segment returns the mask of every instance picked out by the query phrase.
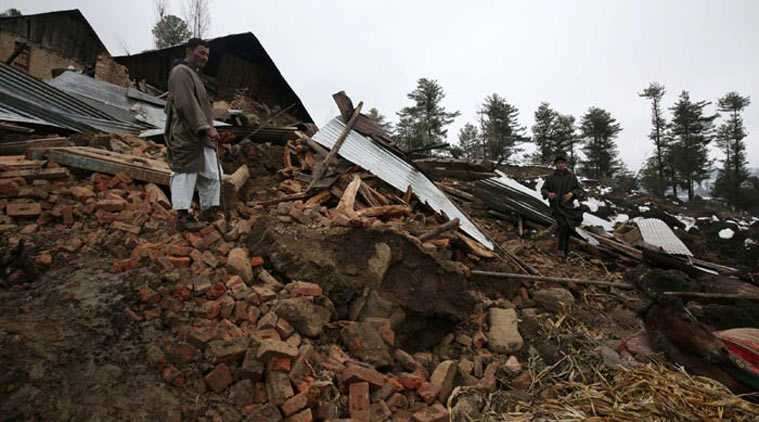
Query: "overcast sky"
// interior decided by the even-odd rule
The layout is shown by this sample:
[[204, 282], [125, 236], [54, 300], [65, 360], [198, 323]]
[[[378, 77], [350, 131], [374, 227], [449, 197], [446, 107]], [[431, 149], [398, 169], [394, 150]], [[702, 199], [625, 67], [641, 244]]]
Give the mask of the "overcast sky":
[[[733, 89], [755, 101], [745, 112], [749, 165], [759, 168], [759, 24], [759, 0], [615, 0], [495, 1], [348, 0], [277, 1], [213, 0], [211, 37], [244, 32], [254, 32], [319, 126], [338, 114], [330, 95], [340, 90], [395, 120], [397, 111], [410, 103], [406, 97], [421, 76], [436, 79], [446, 91], [445, 108], [463, 113], [449, 129], [448, 140], [456, 143], [459, 127], [476, 120], [476, 111], [486, 95], [497, 92], [520, 110], [520, 124], [529, 128], [533, 123], [533, 113], [542, 101], [550, 102], [554, 109], [580, 117], [591, 105], [607, 109], [624, 128], [617, 141], [622, 159], [635, 171], [654, 147], [647, 138], [650, 128], [650, 104], [637, 95], [653, 80], [666, 86], [665, 106], [670, 107], [682, 90], [689, 90], [692, 99], [713, 101]], [[156, 19], [152, 0], [108, 1], [78, 0], [0, 0], [0, 10], [15, 6], [25, 14], [77, 8], [82, 11], [113, 55], [124, 54], [124, 44], [133, 54], [152, 47], [151, 27]], [[172, 13], [181, 15], [183, 0], [171, 0]]]

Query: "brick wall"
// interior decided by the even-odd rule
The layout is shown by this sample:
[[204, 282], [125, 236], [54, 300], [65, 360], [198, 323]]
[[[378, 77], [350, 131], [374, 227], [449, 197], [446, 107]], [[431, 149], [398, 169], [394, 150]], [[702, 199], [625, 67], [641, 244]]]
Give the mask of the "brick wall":
[[43, 80], [52, 78], [52, 70], [58, 68], [67, 68], [72, 65], [78, 71], [85, 70], [85, 64], [64, 56], [53, 51], [42, 47], [22, 37], [6, 32], [0, 31], [0, 58], [3, 62], [9, 58], [15, 50], [16, 42], [23, 42], [30, 46], [31, 51], [29, 57], [29, 74], [34, 77]]
[[95, 71], [94, 78], [102, 80], [117, 85], [125, 87], [130, 87], [130, 82], [129, 75], [126, 67], [115, 62], [111, 56], [105, 53], [101, 53], [98, 57], [95, 67]]

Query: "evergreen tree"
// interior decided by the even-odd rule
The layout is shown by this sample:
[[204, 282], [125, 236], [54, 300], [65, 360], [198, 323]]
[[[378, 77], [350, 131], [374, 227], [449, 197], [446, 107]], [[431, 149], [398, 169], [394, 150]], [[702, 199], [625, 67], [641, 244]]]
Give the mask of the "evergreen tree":
[[741, 185], [746, 182], [750, 175], [747, 167], [745, 138], [747, 134], [740, 114], [750, 103], [750, 98], [741, 96], [736, 92], [730, 92], [718, 100], [718, 110], [729, 115], [727, 120], [721, 124], [717, 131], [716, 138], [717, 145], [723, 150], [725, 157], [716, 182], [713, 194], [723, 198], [732, 206], [741, 206]]
[[417, 149], [446, 141], [447, 131], [446, 126], [452, 123], [454, 119], [461, 114], [457, 111], [448, 113], [441, 103], [445, 96], [442, 88], [434, 79], [420, 78], [417, 83], [417, 87], [406, 96], [413, 101], [413, 105], [403, 108], [398, 114], [399, 122], [396, 126], [398, 142], [408, 150]]
[[622, 129], [621, 127], [608, 111], [592, 106], [583, 117], [580, 126], [585, 158], [582, 168], [585, 175], [594, 179], [605, 180], [610, 180], [621, 167], [618, 157], [618, 153], [614, 140]]
[[392, 137], [394, 133], [394, 128], [392, 122], [387, 121], [385, 116], [379, 112], [377, 108], [372, 107], [368, 112], [366, 116], [376, 121], [375, 122], [385, 131], [385, 133]]
[[0, 17], [9, 17], [22, 16], [22, 12], [18, 9], [14, 8], [10, 8], [1, 13], [0, 11]]
[[531, 129], [532, 133], [532, 142], [537, 146], [537, 150], [533, 157], [534, 162], [542, 164], [550, 164], [554, 158], [555, 153], [554, 142], [554, 133], [555, 125], [558, 115], [556, 111], [550, 108], [550, 104], [546, 102], [542, 102], [534, 114], [534, 118], [535, 122]]
[[649, 138], [655, 143], [656, 153], [651, 163], [647, 163], [647, 165], [653, 165], [659, 180], [650, 184], [651, 192], [659, 196], [663, 196], [666, 190], [665, 175], [665, 168], [666, 160], [665, 155], [667, 151], [666, 137], [664, 132], [666, 128], [666, 121], [663, 116], [662, 111], [662, 99], [666, 91], [663, 85], [653, 81], [649, 85], [639, 96], [651, 100], [651, 117], [652, 129]]
[[520, 151], [516, 145], [524, 140], [523, 133], [525, 127], [520, 127], [517, 120], [519, 112], [516, 107], [512, 106], [496, 93], [486, 97], [478, 113], [480, 114], [480, 129], [484, 147], [484, 158], [497, 161], [507, 160], [513, 153]]
[[483, 154], [479, 130], [476, 126], [470, 123], [466, 123], [459, 131], [458, 137], [459, 139], [459, 147], [464, 157], [469, 158], [482, 158]]
[[183, 44], [191, 37], [191, 33], [185, 21], [174, 15], [165, 15], [154, 25], [152, 32], [154, 39], [155, 48], [161, 49]]
[[691, 102], [688, 91], [682, 91], [676, 104], [671, 108], [673, 115], [670, 130], [673, 137], [673, 144], [670, 148], [670, 159], [679, 185], [687, 190], [689, 200], [694, 198], [694, 185], [707, 179], [710, 175], [712, 163], [708, 155], [708, 147], [713, 137], [713, 122], [719, 115], [706, 115], [704, 109], [710, 103], [705, 101]]
[[[575, 117], [570, 115], [557, 114], [554, 124], [553, 133], [554, 138], [553, 145], [553, 157], [560, 154], [566, 156], [569, 168], [574, 169], [576, 165], [575, 148], [578, 141], [578, 137], [576, 132]], [[552, 162], [553, 158], [551, 158], [548, 163]]]

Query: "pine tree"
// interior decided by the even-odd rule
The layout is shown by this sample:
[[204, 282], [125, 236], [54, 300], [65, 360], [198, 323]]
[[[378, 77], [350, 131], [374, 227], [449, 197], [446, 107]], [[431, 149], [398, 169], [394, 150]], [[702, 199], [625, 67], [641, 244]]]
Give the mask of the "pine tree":
[[446, 141], [447, 131], [446, 126], [450, 125], [456, 117], [460, 115], [459, 111], [449, 112], [440, 104], [445, 97], [442, 87], [434, 79], [420, 78], [417, 83], [417, 87], [406, 96], [413, 101], [413, 105], [403, 108], [398, 114], [399, 122], [396, 126], [398, 142], [408, 150], [414, 150]]
[[711, 170], [712, 162], [709, 158], [708, 147], [713, 138], [713, 122], [719, 115], [705, 115], [705, 107], [711, 103], [705, 101], [691, 102], [688, 91], [684, 91], [680, 94], [678, 102], [671, 108], [673, 115], [670, 129], [674, 144], [670, 146], [671, 160], [679, 185], [687, 190], [689, 200], [694, 198], [694, 185], [701, 182], [709, 177]]
[[394, 128], [392, 122], [387, 121], [385, 116], [379, 112], [377, 108], [372, 107], [368, 112], [366, 116], [376, 121], [375, 122], [385, 131], [385, 133], [392, 137], [394, 133]]
[[585, 155], [585, 160], [582, 167], [584, 174], [594, 179], [605, 180], [610, 180], [621, 167], [618, 157], [618, 153], [614, 140], [622, 129], [608, 111], [592, 106], [583, 117], [580, 126], [581, 135], [583, 139], [583, 151]]
[[516, 145], [525, 140], [523, 136], [524, 127], [519, 126], [518, 119], [519, 110], [507, 102], [496, 93], [486, 97], [478, 113], [480, 114], [480, 129], [485, 149], [484, 154], [484, 158], [497, 161], [507, 160], [513, 153], [520, 151]]
[[154, 25], [152, 32], [154, 39], [155, 48], [161, 49], [183, 44], [191, 37], [191, 33], [185, 21], [174, 15], [165, 15]]
[[[575, 125], [575, 117], [571, 115], [558, 114], [554, 122], [553, 133], [554, 139], [552, 148], [553, 152], [553, 158], [558, 155], [563, 155], [567, 157], [567, 163], [570, 169], [574, 169], [577, 163], [575, 155], [575, 149], [578, 142], [578, 138]], [[552, 162], [552, 158], [551, 160], [547, 162]]]
[[664, 132], [666, 128], [666, 121], [663, 116], [662, 111], [662, 99], [666, 91], [664, 86], [656, 82], [651, 82], [649, 85], [639, 96], [651, 100], [651, 117], [652, 129], [649, 138], [655, 143], [656, 153], [653, 161], [646, 165], [653, 165], [659, 180], [649, 186], [655, 190], [650, 191], [659, 196], [664, 196], [666, 184], [665, 181], [665, 164], [666, 162], [665, 155], [667, 151], [666, 137]]
[[458, 137], [459, 139], [459, 147], [465, 158], [483, 158], [483, 154], [479, 130], [476, 126], [470, 123], [466, 123], [459, 131]]
[[559, 114], [556, 111], [550, 108], [550, 104], [546, 102], [542, 102], [534, 114], [534, 118], [535, 122], [531, 129], [532, 133], [532, 142], [537, 146], [537, 150], [533, 157], [534, 162], [542, 164], [547, 164], [551, 163], [555, 155], [554, 142], [554, 136], [555, 122]]
[[716, 138], [716, 143], [724, 151], [723, 167], [719, 172], [713, 194], [723, 198], [732, 206], [741, 206], [741, 185], [748, 180], [750, 175], [747, 167], [745, 139], [747, 135], [740, 113], [750, 104], [750, 98], [741, 96], [736, 92], [730, 92], [718, 100], [718, 108], [720, 112], [728, 113], [728, 119], [721, 124], [717, 131]]

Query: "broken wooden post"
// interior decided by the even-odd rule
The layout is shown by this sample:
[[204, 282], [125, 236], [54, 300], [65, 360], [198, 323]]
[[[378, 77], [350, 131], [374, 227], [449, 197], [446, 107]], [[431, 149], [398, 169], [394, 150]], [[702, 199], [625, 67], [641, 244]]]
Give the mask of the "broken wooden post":
[[248, 166], [244, 164], [237, 169], [234, 173], [223, 179], [224, 185], [223, 193], [224, 195], [226, 204], [232, 204], [239, 200], [238, 194], [250, 177]]
[[578, 279], [554, 277], [508, 273], [476, 270], [472, 270], [470, 274], [475, 275], [499, 278], [524, 279], [527, 280], [543, 281], [565, 283], [570, 283], [592, 285], [598, 285], [614, 287], [626, 289], [632, 289], [634, 285], [626, 283], [596, 280]]
[[384, 216], [401, 215], [410, 216], [412, 210], [409, 206], [405, 205], [388, 205], [386, 206], [371, 207], [360, 210], [357, 212], [358, 216], [363, 217], [377, 217]]
[[424, 242], [429, 239], [433, 238], [447, 231], [452, 230], [458, 230], [459, 224], [460, 222], [458, 218], [453, 218], [455, 219], [449, 221], [434, 228], [418, 237], [420, 241]]
[[344, 192], [335, 210], [335, 214], [342, 214], [351, 219], [357, 218], [358, 216], [354, 208], [355, 206], [355, 199], [361, 184], [361, 178], [357, 175], [356, 175]]
[[300, 131], [295, 131], [295, 134], [302, 140], [312, 149], [318, 154], [326, 157], [328, 155], [329, 151], [314, 141], [306, 134]]
[[307, 190], [312, 189], [315, 184], [321, 179], [329, 165], [334, 159], [351, 130], [357, 119], [360, 114], [360, 111], [364, 102], [360, 102], [354, 111], [351, 119], [347, 122], [345, 127], [327, 156], [321, 164], [317, 164], [317, 167], [314, 173], [313, 178]]

